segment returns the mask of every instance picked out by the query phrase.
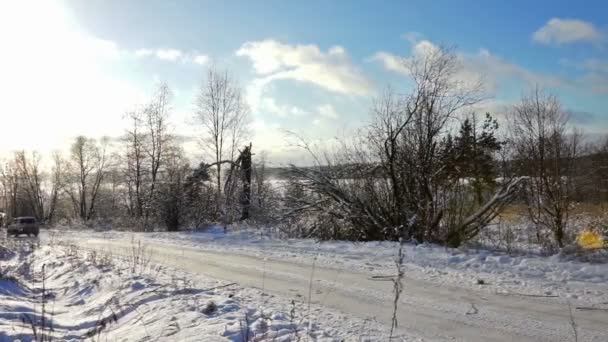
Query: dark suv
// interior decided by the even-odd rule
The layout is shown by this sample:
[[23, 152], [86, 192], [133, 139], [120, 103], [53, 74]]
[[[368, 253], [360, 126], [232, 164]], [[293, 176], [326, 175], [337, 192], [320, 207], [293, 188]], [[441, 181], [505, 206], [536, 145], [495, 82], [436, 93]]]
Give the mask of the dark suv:
[[11, 235], [16, 236], [23, 234], [38, 236], [39, 232], [39, 225], [35, 217], [31, 217], [18, 217], [14, 219], [12, 223], [8, 226], [7, 231], [7, 235]]

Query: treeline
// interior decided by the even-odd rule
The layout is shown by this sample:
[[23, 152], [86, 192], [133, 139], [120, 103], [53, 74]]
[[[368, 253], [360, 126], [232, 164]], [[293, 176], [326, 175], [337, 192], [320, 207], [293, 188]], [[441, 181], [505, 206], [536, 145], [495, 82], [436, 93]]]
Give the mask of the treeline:
[[[255, 147], [248, 143], [249, 111], [238, 85], [227, 72], [210, 69], [197, 97], [194, 116], [201, 129], [201, 146], [208, 158], [191, 165], [170, 125], [171, 93], [167, 85], [160, 85], [147, 104], [125, 116], [125, 135], [115, 140], [76, 137], [68, 155], [55, 154], [50, 158], [51, 166], [43, 169], [40, 156], [35, 153], [18, 152], [0, 168], [0, 183], [7, 213], [11, 216], [32, 214], [47, 222], [76, 221], [84, 223], [107, 222], [116, 228], [147, 230], [161, 228], [172, 231], [213, 222], [228, 223], [245, 220], [276, 227], [288, 236], [324, 239], [428, 241], [456, 247], [475, 238], [492, 224], [508, 204], [515, 202], [525, 209], [523, 213], [534, 230], [534, 241], [551, 251], [562, 247], [574, 240], [573, 209], [578, 201], [608, 201], [608, 142], [592, 144], [585, 141], [584, 134], [573, 127], [558, 98], [537, 87], [531, 90], [505, 112], [501, 125], [492, 114], [474, 115], [474, 109], [485, 98], [482, 82], [469, 79], [462, 81], [459, 60], [451, 49], [439, 48], [401, 61], [410, 76], [411, 92], [403, 94], [389, 88], [372, 102], [370, 123], [352, 136], [339, 142], [334, 151], [317, 149], [295, 135], [297, 145], [310, 155], [313, 166], [267, 169], [263, 155], [252, 153]], [[280, 175], [281, 181], [269, 182], [269, 175]]]
[[191, 164], [182, 147], [182, 140], [172, 132], [170, 120], [172, 95], [167, 84], [159, 84], [147, 104], [125, 114], [125, 135], [114, 139], [105, 138], [97, 139], [81, 136], [75, 138], [67, 154], [56, 153], [44, 159], [36, 152], [18, 151], [0, 166], [0, 208], [10, 217], [32, 215], [49, 224], [61, 223], [72, 224], [77, 223], [93, 225], [105, 224], [124, 229], [149, 230], [161, 227], [173, 231], [185, 226], [193, 227], [212, 222], [228, 223], [238, 219], [262, 219], [262, 211], [269, 193], [269, 187], [266, 181], [264, 158], [253, 164], [251, 158], [251, 145], [246, 145], [249, 112], [238, 85], [228, 72], [210, 68], [196, 100], [196, 111], [193, 115], [201, 130], [201, 148], [208, 157], [205, 161]]
[[489, 114], [481, 118], [473, 114], [475, 106], [484, 98], [482, 82], [460, 79], [460, 67], [457, 56], [449, 49], [440, 48], [423, 55], [402, 59], [403, 67], [409, 72], [412, 89], [409, 94], [400, 94], [389, 88], [373, 102], [371, 123], [348, 141], [342, 141], [336, 152], [318, 151], [302, 140], [299, 144], [310, 154], [316, 165], [308, 168], [292, 166], [291, 173], [296, 176], [289, 183], [286, 197], [287, 217], [302, 235], [330, 239], [373, 240], [406, 240], [434, 242], [456, 247], [474, 238], [491, 224], [509, 203], [516, 201], [525, 208], [525, 216], [535, 232], [534, 241], [550, 252], [572, 242], [576, 233], [573, 228], [573, 208], [578, 200], [605, 201], [608, 160], [608, 144], [586, 144], [582, 133], [570, 125], [568, 115], [561, 106], [558, 98], [536, 87], [504, 113], [505, 123], [500, 132], [497, 121]]

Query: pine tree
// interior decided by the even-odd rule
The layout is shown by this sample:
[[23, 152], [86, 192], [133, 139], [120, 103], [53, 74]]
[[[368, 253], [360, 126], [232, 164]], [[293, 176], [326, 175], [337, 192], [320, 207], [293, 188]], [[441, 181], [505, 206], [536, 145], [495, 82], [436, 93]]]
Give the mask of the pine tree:
[[496, 136], [498, 125], [497, 121], [487, 112], [482, 127], [478, 127], [475, 116], [465, 119], [462, 123], [458, 134], [453, 137], [449, 135], [443, 140], [443, 154], [446, 161], [446, 170], [447, 178], [453, 180], [464, 179], [468, 179], [474, 191], [477, 203], [481, 204], [483, 201], [483, 194], [487, 188], [494, 186], [497, 173], [494, 161], [494, 154], [501, 149], [502, 144]]

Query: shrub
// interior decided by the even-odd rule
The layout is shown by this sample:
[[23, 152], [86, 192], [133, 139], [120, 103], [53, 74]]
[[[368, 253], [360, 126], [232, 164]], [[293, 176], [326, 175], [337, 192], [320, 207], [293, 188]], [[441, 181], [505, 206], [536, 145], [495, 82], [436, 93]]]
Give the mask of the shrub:
[[203, 313], [206, 315], [210, 315], [214, 314], [217, 310], [217, 304], [213, 301], [209, 301], [203, 309], [202, 312]]

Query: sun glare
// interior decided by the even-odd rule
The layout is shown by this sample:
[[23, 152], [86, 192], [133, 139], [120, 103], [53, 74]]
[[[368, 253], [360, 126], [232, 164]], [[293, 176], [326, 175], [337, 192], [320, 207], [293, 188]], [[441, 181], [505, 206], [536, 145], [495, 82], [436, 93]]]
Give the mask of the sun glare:
[[[0, 66], [0, 90], [5, 98], [2, 121], [7, 133], [0, 136], [0, 142], [9, 151], [15, 149], [35, 149], [44, 151], [64, 144], [75, 136], [81, 134], [97, 136], [101, 134], [116, 134], [116, 120], [110, 120], [109, 116], [119, 119], [127, 103], [133, 99], [134, 90], [126, 83], [116, 80], [102, 71], [102, 64], [117, 59], [120, 52], [114, 43], [101, 40], [90, 36], [81, 30], [60, 2], [49, 1], [31, 2], [15, 2], [4, 2], [0, 11], [0, 34], [5, 45]], [[28, 135], [23, 134], [23, 127], [27, 127]]]

